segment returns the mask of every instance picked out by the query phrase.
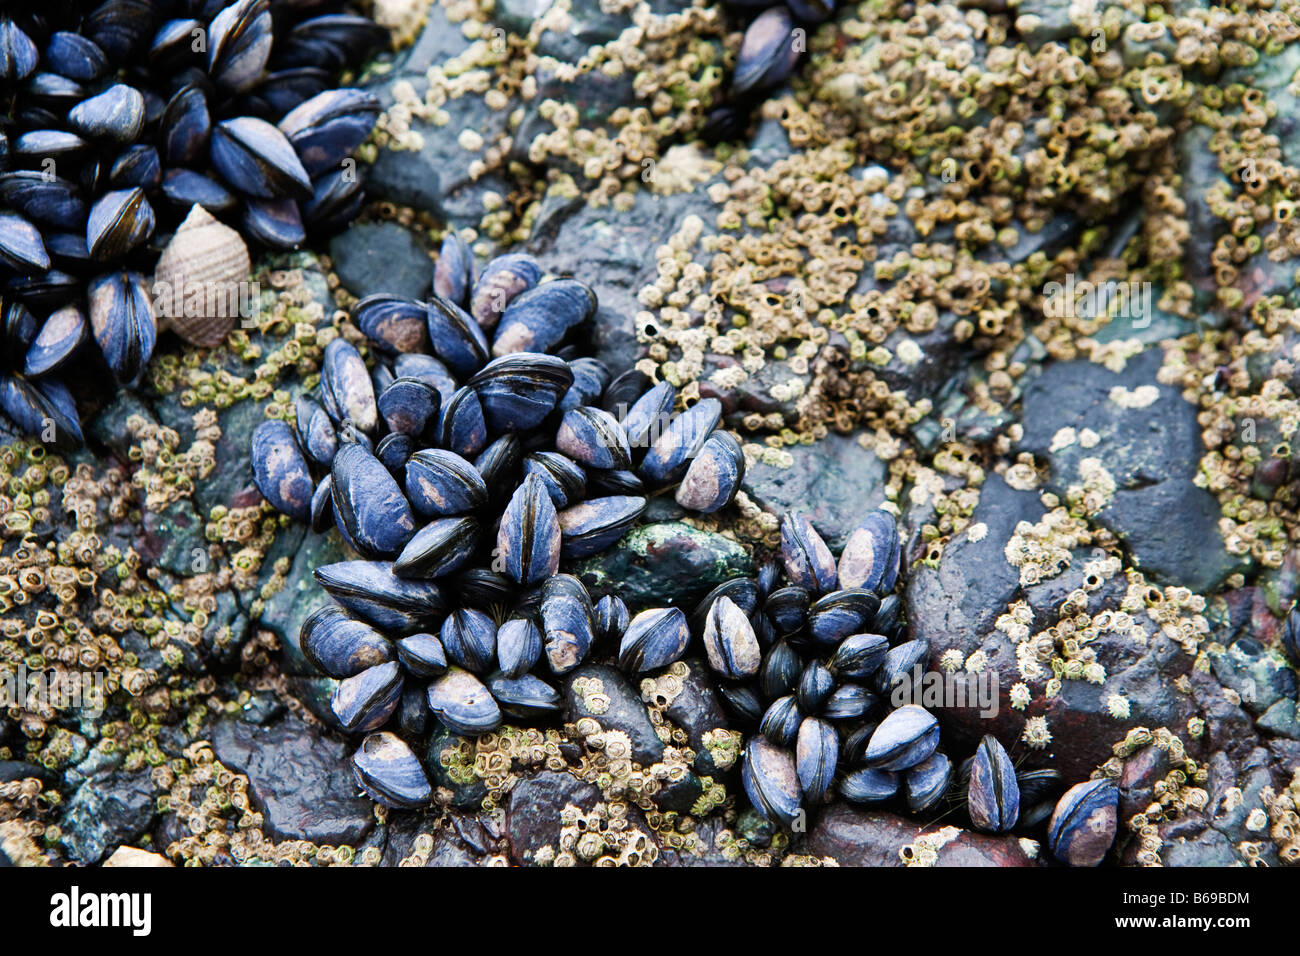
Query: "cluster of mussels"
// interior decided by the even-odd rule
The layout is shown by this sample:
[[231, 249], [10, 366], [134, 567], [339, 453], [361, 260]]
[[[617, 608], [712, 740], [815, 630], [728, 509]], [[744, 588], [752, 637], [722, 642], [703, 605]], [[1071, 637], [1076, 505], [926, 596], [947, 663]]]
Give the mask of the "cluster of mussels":
[[[722, 405], [708, 398], [673, 416], [676, 389], [633, 370], [612, 380], [606, 366], [561, 343], [591, 320], [598, 306], [593, 290], [575, 278], [544, 278], [537, 261], [521, 253], [492, 259], [477, 276], [469, 248], [452, 233], [444, 243], [434, 270], [434, 294], [428, 302], [377, 294], [355, 305], [353, 321], [384, 358], [369, 371], [358, 349], [341, 337], [326, 346], [317, 396], [297, 399], [295, 425], [271, 419], [255, 429], [250, 450], [255, 483], [271, 506], [322, 531], [333, 525], [361, 559], [315, 569], [321, 586], [338, 602], [313, 613], [301, 630], [299, 646], [309, 661], [339, 683], [331, 705], [343, 729], [373, 733], [393, 719], [410, 732], [422, 732], [430, 712], [456, 734], [477, 735], [495, 728], [506, 714], [535, 717], [559, 710], [559, 694], [532, 671], [544, 654], [551, 673], [562, 676], [586, 658], [598, 635], [619, 635], [638, 670], [663, 666], [684, 651], [689, 634], [680, 611], [647, 612], [628, 624], [626, 607], [612, 597], [594, 605], [580, 580], [557, 573], [561, 558], [582, 558], [620, 538], [646, 509], [648, 489], [676, 487], [676, 500], [685, 508], [711, 513], [731, 502], [743, 476], [744, 458], [735, 436], [717, 429]], [[429, 801], [428, 781], [410, 748], [392, 733], [369, 736], [354, 758], [359, 779], [375, 798], [401, 807]]]
[[740, 778], [751, 803], [770, 822], [791, 828], [806, 810], [823, 804], [834, 786], [845, 800], [862, 805], [904, 804], [911, 813], [938, 817], [963, 807], [972, 828], [993, 834], [1033, 828], [1051, 816], [1048, 844], [1061, 862], [1093, 866], [1103, 858], [1114, 837], [1119, 791], [1109, 779], [1092, 780], [1073, 788], [1057, 801], [1049, 799], [1059, 775], [1053, 770], [1018, 772], [1006, 750], [992, 735], [984, 737], [973, 756], [956, 769], [940, 748], [939, 720], [922, 706], [908, 702], [891, 708], [896, 692], [929, 657], [928, 641], [909, 640], [895, 589], [903, 563], [896, 521], [886, 510], [869, 512], [849, 536], [838, 560], [806, 517], [794, 512], [781, 521], [781, 563], [765, 565], [757, 581], [737, 579], [720, 586], [701, 604], [703, 645], [710, 664], [720, 679], [718, 690], [736, 715], [759, 729], [745, 747]]
[[271, 248], [291, 248], [304, 241], [306, 228], [332, 227], [353, 218], [361, 203], [360, 178], [347, 158], [368, 136], [381, 111], [377, 99], [362, 90], [332, 88], [339, 71], [357, 66], [384, 36], [367, 18], [337, 12], [333, 3], [254, 0], [112, 0], [96, 5], [54, 1], [0, 17], [0, 274], [3, 356], [0, 360], [0, 408], [20, 430], [66, 446], [81, 443], [77, 405], [61, 378], [91, 339], [117, 382], [135, 383], [148, 362], [159, 330], [148, 278], [171, 229], [196, 206]]
[[[739, 722], [759, 729], [746, 745], [740, 778], [753, 806], [772, 823], [790, 827], [804, 808], [822, 805], [835, 786], [848, 801], [882, 805], [904, 792], [911, 812], [931, 813], [950, 793], [965, 789], [971, 825], [993, 833], [1038, 824], [1052, 807], [1040, 799], [1055, 781], [1055, 773], [1016, 773], [1008, 753], [992, 737], [956, 772], [939, 748], [939, 721], [919, 705], [904, 705], [875, 720], [892, 690], [929, 653], [925, 641], [908, 640], [895, 587], [903, 564], [896, 521], [884, 510], [870, 512], [850, 535], [838, 561], [805, 515], [789, 514], [781, 524], [781, 560], [766, 563], [756, 580], [737, 578], [720, 585], [688, 615], [676, 606], [631, 611], [615, 593], [594, 600], [579, 578], [559, 572], [560, 560], [594, 554], [623, 535], [646, 507], [645, 488], [672, 486], [683, 507], [713, 512], [731, 501], [744, 470], [736, 438], [716, 428], [721, 408], [707, 398], [671, 419], [675, 391], [632, 372], [613, 380], [599, 361], [544, 352], [589, 320], [597, 305], [592, 290], [570, 277], [543, 281], [535, 260], [519, 254], [494, 258], [475, 279], [469, 250], [452, 234], [439, 253], [431, 302], [375, 295], [356, 304], [354, 322], [392, 362], [368, 371], [360, 353], [342, 338], [327, 346], [318, 397], [298, 399], [296, 427], [270, 420], [255, 432], [252, 456], [256, 482], [272, 505], [323, 530], [333, 524], [362, 558], [316, 568], [316, 579], [335, 601], [312, 612], [301, 628], [298, 647], [311, 664], [338, 682], [330, 706], [343, 730], [367, 734], [351, 760], [357, 782], [374, 800], [399, 809], [428, 805], [433, 789], [417, 751], [434, 718], [451, 733], [471, 738], [496, 729], [504, 719], [556, 720], [563, 698], [551, 683], [594, 655], [612, 658], [629, 675], [660, 671], [701, 643], [721, 697]], [[1117, 797], [1114, 785], [1101, 779], [1075, 787], [1058, 804], [1049, 839], [1060, 860], [1097, 863], [1113, 839]]]
[[750, 114], [771, 90], [783, 84], [793, 72], [807, 45], [806, 28], [826, 22], [835, 14], [835, 0], [788, 0], [787, 4], [770, 5], [769, 0], [728, 0], [732, 5], [747, 10], [762, 9], [746, 29], [725, 102], [715, 106], [706, 119], [704, 134], [706, 141], [717, 142], [742, 138]]

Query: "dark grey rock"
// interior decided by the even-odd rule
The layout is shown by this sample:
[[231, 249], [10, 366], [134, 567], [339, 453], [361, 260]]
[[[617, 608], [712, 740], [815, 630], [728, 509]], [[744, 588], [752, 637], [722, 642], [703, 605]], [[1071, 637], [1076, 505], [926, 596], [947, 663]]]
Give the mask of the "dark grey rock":
[[695, 773], [688, 771], [681, 779], [665, 783], [653, 796], [653, 801], [661, 810], [675, 812], [685, 815], [690, 813], [696, 803], [703, 794], [703, 783]]
[[1300, 714], [1295, 700], [1284, 699], [1276, 702], [1267, 709], [1257, 720], [1257, 726], [1266, 733], [1282, 736], [1295, 740], [1300, 741]]
[[471, 42], [464, 35], [459, 25], [449, 22], [444, 5], [432, 4], [427, 7], [425, 26], [414, 44], [395, 65], [390, 77], [413, 76], [424, 76], [431, 65], [437, 65], [460, 55], [470, 48]]
[[544, 15], [553, 4], [555, 0], [502, 0], [494, 5], [492, 15], [494, 21], [516, 35], [527, 35], [535, 21]]
[[781, 515], [798, 508], [807, 516], [832, 549], [838, 551], [865, 514], [883, 503], [888, 466], [871, 451], [864, 448], [852, 437], [832, 433], [812, 445], [794, 445], [786, 448], [794, 461], [788, 469], [757, 462], [748, 468], [741, 488], [757, 503], [772, 514]]
[[97, 775], [84, 783], [73, 796], [62, 816], [61, 824], [63, 845], [71, 859], [82, 864], [97, 863], [114, 848], [137, 840], [147, 830], [156, 810], [156, 793], [149, 771], [132, 772], [118, 771]]
[[1232, 689], [1240, 696], [1243, 707], [1254, 716], [1262, 715], [1281, 700], [1295, 700], [1297, 692], [1296, 673], [1270, 653], [1255, 639], [1244, 636], [1227, 648], [1222, 654], [1214, 656], [1211, 661], [1214, 674], [1224, 686]]
[[129, 451], [132, 441], [126, 422], [132, 415], [138, 415], [148, 422], [153, 423], [157, 421], [151, 409], [131, 390], [119, 389], [111, 404], [105, 407], [88, 425], [86, 432], [88, 437], [105, 446], [123, 463], [129, 462]]
[[189, 499], [182, 499], [168, 504], [159, 511], [144, 509], [137, 547], [143, 559], [182, 578], [212, 571], [203, 524]]
[[545, 846], [557, 846], [561, 831], [560, 814], [567, 805], [572, 804], [587, 812], [602, 798], [599, 789], [567, 773], [546, 771], [519, 781], [511, 791], [507, 808], [507, 827], [511, 860], [520, 865], [532, 865], [538, 850]]
[[445, 751], [456, 746], [462, 739], [438, 725], [431, 737], [426, 753], [425, 766], [435, 787], [444, 789], [450, 793], [452, 805], [462, 810], [473, 810], [479, 807], [487, 793], [487, 788], [483, 780], [455, 764], [445, 766], [441, 757]]
[[[1163, 582], [1181, 584], [1201, 593], [1211, 593], [1233, 572], [1242, 568], [1241, 561], [1227, 553], [1217, 526], [1222, 511], [1213, 495], [1194, 484], [1204, 450], [1195, 406], [1185, 401], [1177, 389], [1155, 383], [1163, 352], [1158, 347], [1129, 360], [1123, 372], [1116, 374], [1085, 360], [1053, 364], [1026, 390], [1024, 402], [1024, 438], [1020, 446], [1051, 465], [1050, 488], [1064, 499], [1068, 486], [1081, 484], [1080, 463], [1087, 458], [1100, 458], [1117, 485], [1113, 496], [1094, 519], [1120, 536], [1134, 565]], [[1145, 385], [1158, 389], [1158, 398], [1148, 407], [1126, 409], [1109, 398], [1112, 388], [1121, 387], [1133, 391]], [[1081, 432], [1086, 427], [1100, 435], [1100, 444], [1086, 449], [1077, 443], [1052, 451], [1054, 435], [1067, 426]]]
[[665, 707], [665, 714], [672, 723], [686, 732], [689, 745], [697, 754], [694, 764], [696, 772], [703, 776], [718, 776], [726, 772], [714, 764], [712, 755], [704, 745], [704, 735], [709, 731], [728, 727], [727, 716], [712, 688], [712, 677], [706, 663], [698, 659], [688, 659], [686, 663], [690, 671], [683, 680], [681, 692]]
[[[1024, 599], [1034, 612], [1033, 628], [1040, 629], [1055, 621], [1063, 598], [1083, 584], [1082, 566], [1089, 554], [1077, 551], [1061, 574], [1022, 589], [1018, 571], [1007, 562], [1004, 550], [1019, 521], [1036, 522], [1045, 511], [1036, 492], [1013, 490], [999, 475], [988, 476], [972, 520], [985, 525], [985, 536], [974, 542], [966, 531], [950, 539], [936, 566], [928, 562], [913, 565], [904, 593], [912, 638], [929, 641], [929, 669], [934, 670], [945, 651], [956, 650], [964, 659], [977, 650], [984, 652], [987, 673], [998, 675], [999, 697], [996, 716], [987, 717], [977, 705], [944, 708], [941, 713], [946, 744], [956, 752], [973, 749], [985, 733], [1010, 741], [1020, 736], [1027, 717], [1046, 716], [1053, 737], [1050, 762], [1069, 779], [1083, 779], [1111, 755], [1110, 746], [1134, 726], [1181, 726], [1196, 713], [1196, 702], [1174, 688], [1175, 680], [1191, 672], [1192, 658], [1160, 633], [1152, 634], [1144, 648], [1126, 636], [1105, 635], [1090, 644], [1107, 675], [1100, 686], [1084, 680], [1065, 680], [1057, 697], [1047, 699], [1041, 692], [1045, 677], [1030, 683], [1035, 698], [1025, 712], [1010, 707], [1008, 690], [1020, 678], [1013, 642], [994, 625], [1012, 602]], [[1090, 594], [1089, 612], [1118, 608], [1126, 590], [1124, 578], [1115, 577]], [[1129, 700], [1129, 717], [1121, 720], [1110, 715], [1108, 700], [1117, 693]], [[953, 679], [966, 684], [968, 701], [978, 698], [969, 676], [961, 671]], [[1027, 765], [1045, 765], [1047, 751], [1029, 751]]]
[[906, 583], [907, 618], [913, 638], [930, 640], [932, 650], [945, 643], [947, 635], [986, 635], [1019, 589], [1019, 572], [1006, 561], [1004, 549], [1019, 521], [1036, 522], [1045, 511], [1035, 492], [1013, 490], [1000, 475], [989, 475], [981, 489], [980, 500], [972, 516], [972, 524], [983, 524], [987, 530], [981, 539], [973, 542], [966, 531], [951, 538], [937, 567], [926, 564], [914, 565]]
[[[662, 760], [664, 745], [657, 735], [646, 706], [639, 693], [619, 670], [601, 665], [586, 665], [576, 669], [567, 676], [563, 688], [566, 712], [565, 721], [574, 722], [585, 717], [593, 718], [603, 729], [624, 732], [630, 740], [633, 760], [643, 765], [649, 765]], [[586, 696], [577, 693], [573, 685], [580, 678], [599, 680], [602, 686], [600, 694], [609, 701], [603, 708], [590, 706], [590, 690]]]
[[248, 775], [253, 802], [263, 814], [266, 831], [276, 839], [303, 839], [319, 843], [355, 845], [369, 833], [374, 823], [372, 802], [359, 795], [348, 764], [351, 750], [346, 743], [326, 736], [292, 715], [278, 723], [264, 727], [238, 720], [222, 720], [213, 727], [210, 737], [214, 752], [223, 765]]
[[332, 239], [329, 247], [335, 270], [345, 288], [359, 298], [378, 293], [384, 293], [416, 299], [427, 298], [432, 278], [432, 260], [411, 231], [396, 223], [382, 223], [356, 223]]
[[800, 380], [806, 388], [811, 379], [809, 374], [799, 375], [793, 371], [788, 361], [768, 359], [762, 368], [734, 387], [720, 387], [710, 380], [716, 371], [737, 368], [741, 363], [735, 356], [706, 354], [704, 371], [699, 380], [701, 396], [718, 398], [722, 402], [725, 419], [734, 427], [742, 427], [745, 418], [754, 413], [766, 416], [777, 412], [787, 426], [798, 423], [797, 398], [777, 399], [771, 393], [773, 386], [783, 386], [792, 380]]
[[[506, 130], [507, 117], [517, 104], [511, 104], [502, 110], [491, 110], [480, 95], [468, 94], [448, 101], [443, 107], [451, 118], [445, 126], [437, 126], [418, 120], [412, 122], [411, 129], [423, 139], [419, 150], [382, 148], [366, 174], [366, 196], [429, 212], [456, 228], [478, 225], [484, 212], [483, 195], [490, 190], [503, 197], [511, 191], [511, 186], [499, 177], [491, 174], [475, 179], [470, 174], [470, 164], [483, 158], [483, 151], [470, 151], [459, 145], [461, 133], [469, 129], [479, 135], [486, 144], [494, 143]], [[393, 103], [389, 77], [370, 87], [386, 108]], [[408, 76], [420, 96], [427, 88], [427, 79]]]
[[216, 594], [216, 610], [210, 615], [202, 636], [205, 652], [220, 666], [226, 667], [234, 664], [238, 657], [239, 651], [249, 634], [251, 621], [240, 606], [234, 593], [224, 590]]

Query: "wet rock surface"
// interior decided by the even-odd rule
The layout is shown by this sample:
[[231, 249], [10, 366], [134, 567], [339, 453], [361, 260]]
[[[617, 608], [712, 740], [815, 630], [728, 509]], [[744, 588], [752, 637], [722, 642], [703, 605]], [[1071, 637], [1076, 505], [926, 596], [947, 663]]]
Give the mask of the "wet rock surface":
[[249, 776], [252, 799], [263, 814], [268, 831], [277, 839], [303, 839], [322, 843], [356, 845], [370, 830], [374, 822], [371, 802], [359, 796], [347, 764], [348, 751], [342, 743], [324, 736], [300, 720], [292, 717], [264, 728], [241, 721], [221, 721], [212, 730], [213, 751], [225, 765]]
[[65, 813], [63, 842], [71, 859], [83, 864], [97, 863], [119, 846], [131, 843], [146, 831], [155, 814], [153, 789], [146, 772], [110, 771], [91, 778], [78, 788]]
[[833, 550], [839, 550], [861, 516], [884, 502], [885, 463], [851, 437], [831, 434], [813, 446], [796, 445], [787, 449], [793, 461], [787, 468], [759, 462], [747, 469], [743, 489], [759, 505], [773, 513], [782, 514], [796, 509], [804, 512]]
[[1028, 855], [1018, 839], [1012, 836], [987, 836], [953, 828], [921, 829], [914, 820], [883, 812], [868, 812], [838, 805], [824, 812], [799, 846], [802, 852], [832, 859], [842, 866], [897, 866], [910, 865], [977, 867], [1035, 866], [1039, 862]]
[[593, 594], [618, 593], [630, 606], [645, 607], [667, 603], [690, 607], [717, 585], [731, 578], [751, 573], [753, 564], [750, 552], [733, 540], [677, 522], [644, 525], [630, 532], [608, 551], [599, 556], [579, 563], [575, 571]]
[[[1198, 591], [1212, 591], [1241, 564], [1226, 552], [1218, 526], [1220, 508], [1214, 497], [1194, 483], [1204, 451], [1195, 409], [1176, 389], [1155, 383], [1162, 352], [1153, 348], [1130, 360], [1122, 373], [1110, 374], [1091, 363], [1070, 362], [1051, 365], [1026, 391], [1022, 448], [1050, 462], [1049, 487], [1064, 498], [1074, 488], [1086, 489], [1090, 480], [1112, 490], [1095, 516], [1098, 522], [1116, 532], [1136, 566], [1165, 581], [1184, 585]], [[1063, 446], [1066, 428], [1077, 434], [1087, 429], [1097, 436], [1097, 444], [1086, 448], [1079, 440]], [[1088, 461], [1096, 461], [1110, 478], [1089, 469]]]
[[415, 299], [425, 299], [430, 289], [432, 266], [429, 256], [410, 231], [395, 223], [368, 224], [359, 222], [331, 240], [329, 249], [336, 273], [345, 287], [358, 298], [380, 293]]

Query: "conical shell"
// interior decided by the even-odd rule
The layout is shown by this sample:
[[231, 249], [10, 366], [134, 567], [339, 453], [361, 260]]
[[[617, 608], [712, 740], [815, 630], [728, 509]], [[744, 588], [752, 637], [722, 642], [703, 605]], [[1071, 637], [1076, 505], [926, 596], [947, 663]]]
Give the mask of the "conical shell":
[[201, 205], [194, 205], [160, 256], [155, 270], [154, 293], [158, 306], [160, 329], [169, 327], [191, 344], [207, 347], [221, 344], [239, 317], [240, 303], [248, 294], [243, 284], [248, 281], [251, 266], [248, 251], [238, 232], [216, 220]]

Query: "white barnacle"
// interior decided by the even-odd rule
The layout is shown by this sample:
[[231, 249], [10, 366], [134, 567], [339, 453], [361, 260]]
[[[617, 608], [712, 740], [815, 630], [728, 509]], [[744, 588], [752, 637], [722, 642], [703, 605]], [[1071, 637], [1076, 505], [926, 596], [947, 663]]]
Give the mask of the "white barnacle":
[[1026, 722], [1022, 735], [1022, 739], [1026, 744], [1035, 749], [1043, 749], [1053, 739], [1048, 727], [1047, 718], [1040, 716], [1029, 718]]
[[1017, 710], [1023, 710], [1030, 702], [1032, 698], [1032, 694], [1027, 684], [1023, 682], [1018, 682], [1010, 688], [1009, 695], [1011, 706]]

